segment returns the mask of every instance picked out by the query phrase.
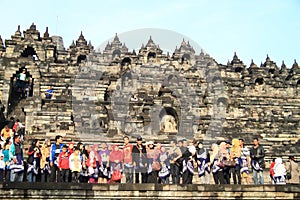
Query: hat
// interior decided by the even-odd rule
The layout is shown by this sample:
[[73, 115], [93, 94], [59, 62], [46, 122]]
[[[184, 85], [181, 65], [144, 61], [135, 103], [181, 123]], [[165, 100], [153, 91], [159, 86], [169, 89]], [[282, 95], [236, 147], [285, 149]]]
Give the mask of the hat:
[[4, 155], [1, 151], [0, 153], [0, 157], [4, 157]]
[[154, 145], [154, 142], [153, 141], [149, 141], [148, 144], [148, 145], [152, 145], [150, 144]]
[[143, 140], [141, 136], [138, 136], [137, 139], [137, 141], [142, 141]]

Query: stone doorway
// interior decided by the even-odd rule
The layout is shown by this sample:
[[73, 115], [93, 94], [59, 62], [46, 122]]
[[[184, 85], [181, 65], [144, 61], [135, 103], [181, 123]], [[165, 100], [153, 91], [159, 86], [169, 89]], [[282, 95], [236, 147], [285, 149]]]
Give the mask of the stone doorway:
[[34, 79], [27, 69], [25, 67], [21, 67], [16, 73], [14, 73], [10, 80], [10, 89], [9, 93], [8, 104], [7, 117], [13, 116], [14, 118], [15, 116], [18, 118], [22, 121], [25, 121], [25, 115], [24, 108], [26, 101], [27, 98], [33, 96], [33, 87]]

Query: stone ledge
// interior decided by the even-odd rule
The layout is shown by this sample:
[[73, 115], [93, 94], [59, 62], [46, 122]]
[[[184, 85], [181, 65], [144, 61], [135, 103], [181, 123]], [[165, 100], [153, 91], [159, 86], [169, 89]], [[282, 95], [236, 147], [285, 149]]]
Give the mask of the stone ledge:
[[56, 183], [6, 183], [0, 184], [0, 195], [1, 199], [81, 199], [275, 199], [300, 199], [300, 185], [265, 185], [261, 186], [257, 185], [202, 185], [198, 184], [188, 185], [173, 185], [151, 184], [90, 184]]

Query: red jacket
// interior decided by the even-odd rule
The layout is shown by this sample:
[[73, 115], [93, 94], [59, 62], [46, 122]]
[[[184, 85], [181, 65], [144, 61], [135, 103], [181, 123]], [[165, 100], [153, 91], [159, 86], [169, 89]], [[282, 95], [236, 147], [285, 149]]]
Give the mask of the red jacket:
[[110, 160], [111, 162], [115, 162], [117, 159], [119, 162], [123, 162], [123, 151], [122, 150], [118, 150], [118, 151], [113, 150], [110, 154]]
[[129, 144], [125, 146], [124, 145], [123, 149], [124, 163], [132, 163], [132, 153], [133, 145], [131, 144]]
[[59, 155], [58, 160], [58, 167], [62, 169], [69, 169], [69, 158], [70, 154], [67, 152], [63, 153], [65, 152], [61, 152]]

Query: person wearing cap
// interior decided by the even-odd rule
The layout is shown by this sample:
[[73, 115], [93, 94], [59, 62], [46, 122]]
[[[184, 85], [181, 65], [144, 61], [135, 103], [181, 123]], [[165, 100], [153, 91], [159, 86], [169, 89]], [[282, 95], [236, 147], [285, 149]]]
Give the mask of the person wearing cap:
[[125, 166], [123, 167], [126, 180], [126, 183], [133, 183], [133, 168], [132, 153], [133, 145], [129, 143], [129, 138], [128, 136], [124, 136], [123, 141], [124, 139], [123, 153], [124, 161], [123, 165]]
[[170, 171], [172, 178], [172, 183], [175, 184], [179, 184], [180, 178], [180, 170], [179, 166], [181, 165], [178, 161], [179, 157], [180, 159], [182, 155], [180, 148], [177, 145], [177, 141], [175, 140], [171, 140], [170, 143], [170, 148], [168, 152], [169, 159], [170, 161]]
[[132, 155], [133, 161], [133, 165], [135, 169], [135, 183], [139, 183], [140, 182], [139, 177], [140, 179], [140, 175], [139, 175], [141, 172], [142, 183], [147, 183], [147, 166], [148, 168], [147, 159], [147, 154], [145, 146], [142, 144], [143, 140], [141, 136], [138, 136], [137, 139], [137, 144], [133, 146]]
[[287, 183], [292, 184], [299, 184], [299, 166], [297, 162], [296, 161], [295, 156], [289, 156], [289, 162], [286, 163], [287, 174], [288, 173], [292, 174], [291, 175], [291, 179], [289, 179], [288, 178]]
[[10, 147], [9, 151], [10, 167], [11, 171], [10, 180], [12, 182], [22, 182], [23, 180], [24, 165], [23, 148], [21, 142], [21, 136], [17, 134], [15, 134], [13, 138], [13, 142]]

